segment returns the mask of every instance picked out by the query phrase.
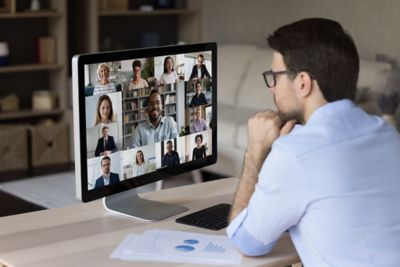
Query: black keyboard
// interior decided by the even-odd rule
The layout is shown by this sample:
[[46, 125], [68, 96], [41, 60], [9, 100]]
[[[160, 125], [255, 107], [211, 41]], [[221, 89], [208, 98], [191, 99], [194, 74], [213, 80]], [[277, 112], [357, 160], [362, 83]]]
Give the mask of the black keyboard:
[[228, 216], [230, 211], [231, 205], [223, 203], [210, 207], [204, 209], [190, 214], [180, 218], [176, 219], [176, 222], [189, 225], [208, 229], [213, 230], [219, 230], [228, 226]]

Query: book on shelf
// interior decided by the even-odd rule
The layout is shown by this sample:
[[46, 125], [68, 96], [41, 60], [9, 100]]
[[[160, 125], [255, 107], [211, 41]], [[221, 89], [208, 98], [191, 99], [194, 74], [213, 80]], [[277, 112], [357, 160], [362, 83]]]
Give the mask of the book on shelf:
[[38, 63], [44, 64], [49, 63], [55, 63], [56, 61], [56, 39], [53, 37], [39, 37], [38, 40]]
[[148, 118], [148, 114], [147, 110], [141, 110], [139, 113], [139, 120], [147, 120]]
[[133, 122], [138, 120], [138, 116], [137, 112], [133, 112], [135, 113], [124, 114], [124, 123], [128, 123]]
[[139, 102], [139, 108], [143, 109], [141, 108], [147, 108], [148, 104], [147, 105], [147, 100], [145, 97], [144, 99], [140, 99]]
[[133, 100], [135, 101], [127, 101], [125, 104], [125, 110], [128, 111], [132, 111], [137, 110], [137, 101]]
[[175, 105], [169, 105], [171, 106], [166, 106], [165, 109], [165, 111], [167, 115], [170, 114], [176, 113], [176, 109]]
[[165, 105], [170, 104], [170, 95], [167, 95], [166, 94], [164, 103]]
[[165, 94], [165, 99], [164, 104], [166, 105], [171, 104], [175, 104], [175, 94], [167, 94], [166, 96]]

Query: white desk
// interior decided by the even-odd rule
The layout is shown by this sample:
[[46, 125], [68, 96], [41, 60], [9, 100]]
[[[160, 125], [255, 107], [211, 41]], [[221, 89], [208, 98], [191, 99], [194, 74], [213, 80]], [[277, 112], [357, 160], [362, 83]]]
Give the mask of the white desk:
[[[104, 210], [101, 200], [88, 203], [24, 214], [0, 218], [0, 266], [15, 267], [22, 266], [36, 267], [91, 266], [189, 266], [188, 264], [129, 262], [109, 258], [109, 256], [128, 233], [142, 233], [148, 229], [156, 228], [188, 231], [212, 234], [225, 234], [225, 229], [216, 232], [175, 223], [176, 218], [189, 213], [218, 203], [225, 202], [231, 203], [238, 179], [229, 178], [211, 182], [192, 185], [143, 194], [145, 198], [176, 204], [182, 204], [190, 209], [186, 212], [159, 222], [147, 223], [112, 214]], [[300, 261], [289, 237], [285, 234], [268, 256], [253, 258], [243, 257], [242, 266], [286, 266]]]

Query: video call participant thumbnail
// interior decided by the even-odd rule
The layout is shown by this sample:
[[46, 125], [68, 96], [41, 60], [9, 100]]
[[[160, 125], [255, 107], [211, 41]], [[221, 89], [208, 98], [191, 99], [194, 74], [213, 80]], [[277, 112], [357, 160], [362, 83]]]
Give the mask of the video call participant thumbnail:
[[175, 70], [174, 69], [174, 62], [172, 58], [172, 57], [169, 56], [164, 59], [164, 64], [163, 73], [160, 78], [160, 84], [169, 84], [176, 83], [178, 80], [178, 76]]
[[174, 151], [173, 148], [173, 144], [171, 140], [169, 140], [166, 145], [167, 151], [167, 153], [165, 153], [162, 159], [162, 166], [172, 167], [177, 166], [180, 164], [180, 161], [178, 152]]
[[105, 63], [100, 63], [102, 64], [99, 64], [97, 69], [97, 73], [99, 80], [99, 81], [94, 87], [93, 95], [105, 94], [115, 92], [117, 91], [116, 87], [116, 83], [110, 82], [109, 78], [110, 70], [109, 66]]
[[98, 139], [98, 142], [96, 147], [95, 154], [96, 157], [101, 156], [108, 156], [112, 153], [116, 152], [118, 150], [117, 149], [113, 136], [110, 136], [109, 133], [109, 127], [105, 126], [102, 128], [102, 132], [103, 136], [102, 137]]
[[201, 134], [199, 134], [195, 136], [196, 147], [194, 147], [192, 154], [192, 160], [203, 159], [207, 158], [206, 157], [206, 152], [205, 145], [202, 144], [203, 140], [203, 135]]
[[189, 107], [194, 107], [202, 105], [204, 105], [208, 104], [204, 93], [202, 93], [202, 86], [200, 82], [198, 81], [195, 86], [196, 86], [196, 94], [194, 95], [193, 96], [189, 105]]
[[190, 126], [190, 132], [193, 133], [201, 132], [207, 130], [209, 127], [207, 121], [205, 121], [202, 117], [202, 111], [200, 107], [197, 107], [195, 110], [195, 118], [192, 122]]
[[134, 60], [132, 64], [133, 75], [133, 79], [131, 81], [129, 85], [129, 90], [134, 89], [143, 88], [148, 87], [148, 84], [146, 80], [141, 77], [141, 72], [142, 68], [141, 61], [137, 60]]
[[207, 69], [205, 64], [203, 64], [204, 60], [204, 56], [201, 54], [200, 53], [197, 57], [197, 64], [193, 66], [192, 71], [190, 76], [190, 80], [202, 79], [206, 77], [210, 78], [211, 80], [211, 77]]
[[135, 163], [133, 172], [134, 176], [137, 176], [142, 175], [146, 173], [148, 169], [148, 167], [145, 161], [143, 151], [139, 150], [138, 150], [135, 157]]
[[162, 116], [163, 105], [162, 103], [161, 96], [158, 90], [153, 89], [148, 97], [148, 120], [140, 123], [135, 129], [132, 138], [132, 147], [140, 147], [146, 145], [171, 139], [178, 137], [178, 132], [177, 125], [175, 121], [172, 117], [168, 116]]
[[103, 187], [109, 185], [113, 185], [119, 182], [120, 181], [119, 176], [117, 173], [112, 173], [111, 170], [111, 161], [110, 157], [106, 156], [101, 160], [102, 175], [96, 180], [95, 184], [95, 188], [98, 188]]
[[106, 125], [112, 122], [115, 122], [114, 114], [113, 109], [111, 98], [107, 95], [102, 95], [98, 100], [97, 104], [96, 113], [96, 117], [95, 126], [102, 125]]

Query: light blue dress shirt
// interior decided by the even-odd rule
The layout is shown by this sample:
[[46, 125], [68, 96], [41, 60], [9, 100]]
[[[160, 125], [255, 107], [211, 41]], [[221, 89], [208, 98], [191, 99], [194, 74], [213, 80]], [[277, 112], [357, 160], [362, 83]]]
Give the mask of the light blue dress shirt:
[[274, 142], [272, 149], [261, 169], [256, 187], [248, 206], [232, 221], [227, 230], [228, 235], [243, 253], [254, 256], [268, 253], [282, 233], [288, 229], [292, 240], [305, 267], [322, 267], [326, 266], [355, 267], [361, 266], [388, 267], [400, 266], [400, 137], [396, 129], [378, 117], [369, 115], [348, 100], [341, 100], [323, 106], [316, 110], [304, 126], [297, 126], [289, 135], [281, 137]]
[[158, 126], [154, 127], [149, 120], [140, 123], [135, 129], [133, 133], [132, 140], [132, 146], [133, 148], [147, 145], [179, 137], [178, 132], [177, 125], [175, 121], [172, 117], [168, 116], [163, 116]]

